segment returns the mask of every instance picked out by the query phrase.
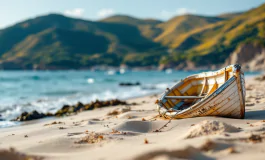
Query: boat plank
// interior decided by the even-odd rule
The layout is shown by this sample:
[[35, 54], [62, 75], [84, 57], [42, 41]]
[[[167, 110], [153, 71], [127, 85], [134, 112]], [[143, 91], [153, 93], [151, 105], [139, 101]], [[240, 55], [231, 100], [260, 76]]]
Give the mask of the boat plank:
[[[196, 110], [195, 107], [193, 111], [191, 108], [190, 112], [188, 112], [184, 114], [182, 114], [183, 117], [188, 116], [193, 116], [197, 115], [198, 110], [204, 108], [203, 106], [208, 107], [208, 105], [205, 105], [210, 102], [214, 103], [218, 103], [224, 99], [219, 98], [222, 96], [219, 93], [217, 96], [207, 100], [207, 101], [204, 102], [200, 105], [196, 107]], [[228, 91], [230, 94], [234, 92], [234, 88], [236, 87], [236, 83], [234, 82], [229, 86], [231, 87], [226, 88], [222, 93], [222, 94], [226, 94]], [[212, 105], [214, 105], [213, 103]]]
[[215, 109], [211, 110], [213, 112], [208, 112], [202, 115], [210, 114], [213, 115], [211, 114], [216, 114], [217, 112], [217, 114], [221, 112], [222, 112], [222, 111], [229, 102], [233, 102], [232, 103], [236, 101], [238, 101], [239, 97], [233, 92], [231, 94], [231, 91], [229, 97], [232, 99], [225, 98], [223, 99], [219, 98], [221, 99], [217, 99], [219, 100], [218, 103], [213, 105], [214, 104], [210, 104], [209, 106], [211, 105], [213, 106], [208, 108], [213, 108]]
[[[229, 117], [235, 117], [235, 114], [233, 114], [234, 111], [238, 111], [240, 113], [240, 108], [241, 108], [240, 103], [239, 101], [237, 102], [238, 103], [233, 105], [233, 109], [231, 109], [231, 111], [229, 113], [227, 113], [227, 116], [229, 116]], [[240, 118], [240, 117], [237, 117]], [[232, 108], [232, 107], [231, 107]]]
[[218, 114], [223, 115], [227, 115], [231, 113], [234, 109], [239, 108], [240, 108], [240, 106], [239, 99], [235, 100], [237, 101], [232, 101], [228, 103], [226, 103], [228, 104], [222, 107], [224, 109], [220, 110], [219, 110]]

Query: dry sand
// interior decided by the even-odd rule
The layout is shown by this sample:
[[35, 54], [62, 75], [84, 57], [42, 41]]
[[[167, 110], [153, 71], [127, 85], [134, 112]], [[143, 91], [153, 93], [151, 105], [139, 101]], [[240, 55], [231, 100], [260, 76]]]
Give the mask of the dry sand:
[[[135, 102], [138, 104], [130, 107], [121, 106], [115, 107], [110, 107], [83, 112], [75, 116], [30, 122], [26, 125], [8, 128], [0, 129], [0, 148], [5, 149], [0, 152], [0, 159], [2, 160], [6, 154], [16, 157], [26, 154], [34, 157], [44, 157], [44, 159], [71, 159], [75, 160], [80, 159], [97, 159], [101, 160], [110, 159], [115, 159], [156, 160], [161, 159], [165, 160], [174, 159], [242, 159], [264, 159], [265, 152], [265, 81], [255, 81], [250, 78], [247, 79], [246, 118], [242, 120], [217, 117], [202, 117], [177, 120], [173, 120], [165, 126], [164, 125], [169, 121], [157, 118], [152, 119], [157, 113], [155, 104], [156, 96], [150, 96], [128, 100], [130, 102]], [[13, 146], [17, 152], [6, 150]], [[153, 132], [158, 130], [160, 132]]]

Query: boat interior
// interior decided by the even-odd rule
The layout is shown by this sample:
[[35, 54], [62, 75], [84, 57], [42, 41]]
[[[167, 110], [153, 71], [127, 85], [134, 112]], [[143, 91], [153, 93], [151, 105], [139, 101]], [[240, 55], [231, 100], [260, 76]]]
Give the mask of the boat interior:
[[210, 95], [217, 89], [224, 84], [227, 80], [231, 78], [234, 74], [232, 70], [232, 67], [228, 68], [227, 68], [214, 72], [208, 72], [202, 73], [188, 77], [181, 81], [171, 88], [166, 90], [168, 91], [166, 93], [161, 100], [162, 104], [167, 109], [178, 111], [176, 110], [182, 110], [186, 109], [191, 106], [200, 101], [204, 98]]

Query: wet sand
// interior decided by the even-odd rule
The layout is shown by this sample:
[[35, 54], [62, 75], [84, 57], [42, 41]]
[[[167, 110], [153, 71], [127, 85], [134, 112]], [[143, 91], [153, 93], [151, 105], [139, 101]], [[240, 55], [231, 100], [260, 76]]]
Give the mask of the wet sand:
[[[41, 121], [34, 123], [31, 122], [26, 125], [0, 129], [0, 148], [3, 149], [15, 148], [17, 152], [38, 157], [43, 157], [48, 160], [53, 159], [98, 159], [102, 160], [109, 159], [115, 159], [156, 160], [161, 159], [165, 160], [170, 159], [237, 159], [263, 159], [265, 155], [265, 81], [257, 81], [249, 77], [246, 81], [247, 94], [246, 99], [246, 115], [245, 119], [233, 119], [217, 117], [202, 117], [186, 119], [173, 120], [168, 124], [168, 120], [153, 118], [158, 114], [154, 102], [158, 97], [155, 95], [132, 99], [127, 101], [130, 103], [136, 102], [138, 104], [129, 107], [125, 106], [108, 107], [85, 112], [72, 116]], [[0, 159], [3, 159], [3, 152], [0, 151]]]

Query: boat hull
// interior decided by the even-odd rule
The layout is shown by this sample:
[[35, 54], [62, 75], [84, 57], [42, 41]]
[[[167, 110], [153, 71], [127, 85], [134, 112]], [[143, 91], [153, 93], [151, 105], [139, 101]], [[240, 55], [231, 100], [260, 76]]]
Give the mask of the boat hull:
[[[245, 114], [245, 86], [244, 75], [242, 71], [238, 71], [222, 85], [218, 88], [212, 93], [199, 102], [194, 104], [188, 108], [180, 111], [176, 111], [171, 108], [165, 107], [165, 104], [162, 103], [165, 98], [170, 92], [171, 90], [165, 92], [162, 97], [158, 103], [158, 109], [160, 114], [166, 118], [173, 118], [178, 119], [195, 117], [208, 116], [217, 116], [233, 118], [244, 118]], [[174, 87], [171, 88], [174, 89]]]

